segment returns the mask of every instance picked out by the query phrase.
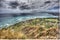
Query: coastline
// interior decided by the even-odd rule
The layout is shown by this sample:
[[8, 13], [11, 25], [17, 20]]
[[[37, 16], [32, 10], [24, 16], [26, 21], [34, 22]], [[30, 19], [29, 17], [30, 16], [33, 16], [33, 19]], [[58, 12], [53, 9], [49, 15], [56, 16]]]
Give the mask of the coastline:
[[[35, 18], [35, 19], [30, 19], [30, 20], [23, 21], [15, 24], [17, 23], [6, 28], [1, 29], [0, 32], [2, 32], [0, 33], [1, 35], [0, 35], [0, 38], [7, 38], [8, 39], [8, 38], [10, 39], [13, 38], [14, 39], [14, 38], [21, 38], [21, 39], [32, 38], [33, 39], [38, 37], [38, 38], [44, 38], [43, 36], [45, 36], [45, 38], [57, 38], [57, 32], [58, 32], [58, 28], [57, 27], [58, 27], [58, 18]], [[45, 35], [39, 36], [40, 34], [39, 34], [40, 33], [39, 30], [41, 30], [41, 33]], [[32, 36], [32, 33], [34, 33], [36, 35]], [[3, 35], [4, 33], [8, 33], [9, 34]], [[47, 32], [49, 31], [49, 34], [47, 35]], [[52, 35], [50, 35], [51, 34], [50, 31], [52, 32]], [[54, 27], [53, 25], [55, 25]], [[42, 25], [41, 22], [42, 22]], [[29, 33], [32, 32], [32, 33]], [[35, 30], [35, 32], [34, 31]], [[49, 31], [49, 30], [51, 30]], [[54, 32], [54, 31], [56, 31]], [[25, 32], [27, 32], [25, 33]], [[30, 36], [28, 37], [28, 36]], [[30, 32], [29, 32], [30, 31]], [[2, 33], [2, 34], [1, 33]], [[27, 34], [28, 33], [28, 34]], [[36, 33], [36, 34], [35, 33]], [[31, 34], [31, 35], [30, 35]], [[19, 35], [19, 36], [18, 35]], [[50, 35], [50, 36], [49, 35]], [[39, 36], [39, 37], [38, 36]]]
[[[2, 23], [0, 22], [0, 28], [3, 28], [3, 25], [5, 27], [5, 26], [9, 26], [21, 22], [21, 21], [26, 21], [26, 20], [35, 19], [35, 18], [58, 18], [58, 16], [53, 16], [51, 15], [51, 16], [39, 16], [37, 15], [37, 16], [29, 16], [29, 15], [27, 16], [8, 17], [8, 18], [7, 17], [3, 19], [4, 21]], [[7, 18], [6, 22], [5, 20]], [[10, 20], [10, 21], [9, 20]], [[5, 21], [5, 22], [4, 22]]]

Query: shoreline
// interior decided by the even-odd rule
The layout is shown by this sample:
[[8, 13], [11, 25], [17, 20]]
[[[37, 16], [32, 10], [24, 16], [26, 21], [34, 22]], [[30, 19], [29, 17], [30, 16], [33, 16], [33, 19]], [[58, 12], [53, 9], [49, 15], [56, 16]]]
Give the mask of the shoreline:
[[[6, 28], [1, 29], [0, 32], [2, 32], [0, 33], [1, 34], [0, 36], [0, 38], [2, 38], [2, 39], [5, 38], [5, 39], [8, 39], [8, 38], [11, 39], [12, 38], [26, 39], [26, 38], [30, 38], [31, 39], [31, 38], [34, 39], [34, 38], [57, 38], [56, 36], [57, 36], [58, 28], [57, 28], [58, 26], [57, 25], [58, 25], [58, 19], [57, 18], [35, 18], [36, 19], [26, 20], [26, 21], [22, 21], [22, 22], [17, 23]], [[9, 33], [5, 35], [2, 35], [6, 33]], [[47, 35], [47, 32], [49, 32], [49, 34]], [[41, 31], [41, 34], [40, 33], [39, 31]], [[34, 33], [33, 36], [32, 33]], [[42, 36], [45, 36], [45, 37], [42, 37]], [[41, 35], [40, 37], [39, 35]], [[52, 31], [52, 34], [51, 34]], [[49, 31], [49, 30], [51, 30]], [[56, 31], [54, 32], [54, 31]], [[53, 36], [53, 35], [55, 35]], [[28, 37], [28, 36], [30, 36]], [[2, 33], [2, 34], [1, 33]], [[28, 33], [28, 34], [27, 34]], [[36, 34], [35, 34], [36, 33]], [[41, 34], [42, 34], [42, 35]], [[51, 35], [50, 34], [51, 34]], [[50, 36], [49, 35], [50, 35]]]
[[[6, 26], [2, 25], [0, 27], [0, 29], [5, 28], [7, 25], [7, 27], [18, 23], [25, 21], [34, 19], [39, 18], [41, 17], [36, 17], [34, 18], [30, 18], [25, 20], [14, 22], [13, 24], [9, 23], [11, 24], [8, 23], [4, 25]], [[47, 17], [47, 19], [51, 19], [50, 18], [54, 19], [58, 19], [58, 17]], [[44, 19], [43, 16], [42, 18]], [[46, 17], [45, 18], [46, 20]], [[4, 26], [4, 27], [3, 28], [3, 26]]]

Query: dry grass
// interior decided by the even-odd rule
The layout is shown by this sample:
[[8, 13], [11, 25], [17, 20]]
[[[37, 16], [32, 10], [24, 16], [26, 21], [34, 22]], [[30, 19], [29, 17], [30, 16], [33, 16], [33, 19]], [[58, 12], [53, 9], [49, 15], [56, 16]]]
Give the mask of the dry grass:
[[[26, 22], [21, 22], [14, 25], [7, 27], [9, 28], [4, 28], [1, 30], [0, 31], [0, 39], [9, 39], [7, 38], [12, 39], [35, 39], [48, 38], [57, 38], [58, 32], [58, 19], [44, 19], [36, 18], [38, 19], [33, 19], [25, 21]], [[55, 21], [54, 22], [54, 20], [55, 20]]]

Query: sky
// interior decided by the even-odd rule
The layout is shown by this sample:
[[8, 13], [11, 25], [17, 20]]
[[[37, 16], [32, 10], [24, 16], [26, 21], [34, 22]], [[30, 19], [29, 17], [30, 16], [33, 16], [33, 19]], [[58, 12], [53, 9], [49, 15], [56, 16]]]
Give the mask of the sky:
[[[42, 7], [43, 9], [48, 8], [51, 5], [51, 8], [53, 5], [51, 5], [51, 3], [53, 4], [55, 4], [54, 2], [53, 3], [51, 2], [50, 4], [48, 3], [48, 5], [43, 3], [44, 0], [36, 0], [36, 2], [38, 1], [41, 1], [41, 5], [42, 3], [44, 4]], [[27, 4], [28, 0], [17, 0], [18, 2], [26, 2]], [[5, 0], [9, 2], [11, 1], [16, 1], [16, 0]], [[39, 6], [40, 7], [39, 5], [40, 5], [40, 3], [36, 5], [34, 5], [34, 6]], [[16, 10], [15, 8], [13, 12], [18, 11], [18, 10]], [[56, 0], [50, 0], [50, 1], [56, 1]], [[48, 0], [45, 0], [45, 1], [48, 1]], [[6, 6], [8, 6], [7, 4]], [[10, 11], [9, 9], [8, 11]], [[35, 1], [35, 0], [32, 0]], [[37, 8], [38, 9], [38, 7]], [[31, 1], [31, 0], [30, 0]], [[35, 3], [36, 4], [36, 3]], [[57, 5], [57, 4], [56, 5]], [[5, 6], [5, 5], [4, 5]], [[20, 6], [20, 5], [19, 6]], [[32, 5], [33, 6], [33, 5]], [[19, 9], [19, 8], [18, 9]], [[4, 9], [5, 10], [5, 9]], [[19, 10], [20, 11], [20, 10]]]

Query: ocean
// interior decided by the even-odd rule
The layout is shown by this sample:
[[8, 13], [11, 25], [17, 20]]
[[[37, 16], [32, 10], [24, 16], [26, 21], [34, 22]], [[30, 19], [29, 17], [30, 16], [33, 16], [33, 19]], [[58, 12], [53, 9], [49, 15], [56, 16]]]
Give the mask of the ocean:
[[15, 15], [13, 16], [14, 15], [10, 16], [5, 15], [7, 16], [1, 16], [0, 14], [0, 28], [7, 27], [14, 24], [19, 23], [19, 22], [28, 20], [36, 18], [58, 18], [58, 16], [55, 16], [51, 14], [47, 13], [36, 13], [36, 15], [26, 15], [28, 14], [24, 15]]

